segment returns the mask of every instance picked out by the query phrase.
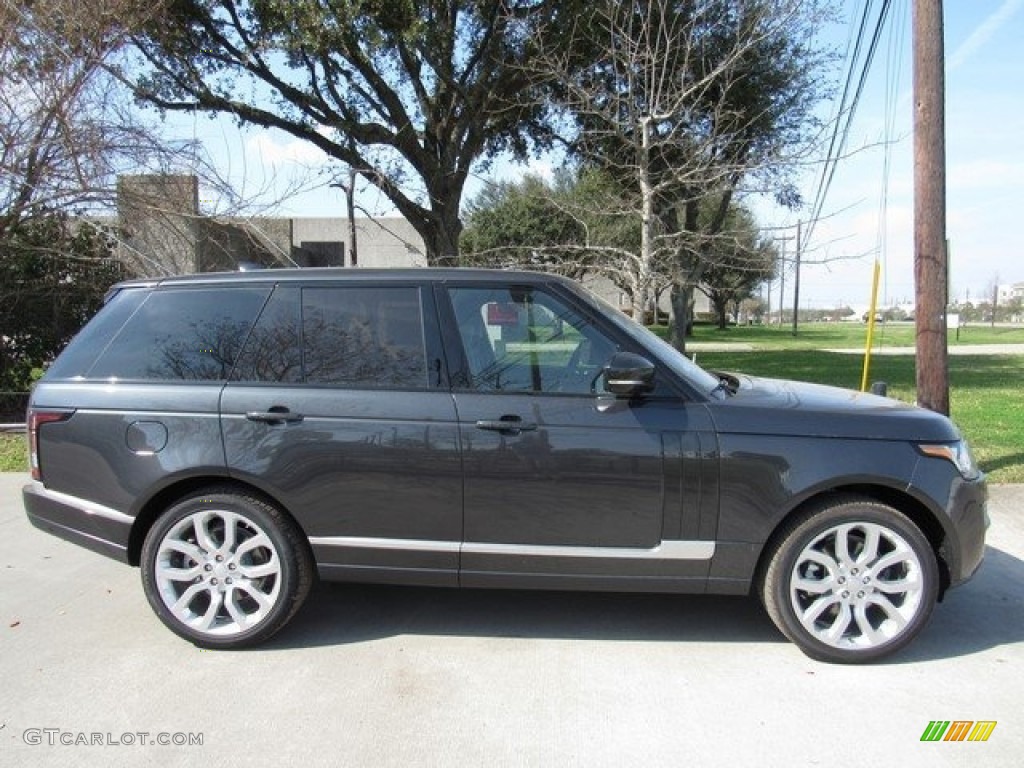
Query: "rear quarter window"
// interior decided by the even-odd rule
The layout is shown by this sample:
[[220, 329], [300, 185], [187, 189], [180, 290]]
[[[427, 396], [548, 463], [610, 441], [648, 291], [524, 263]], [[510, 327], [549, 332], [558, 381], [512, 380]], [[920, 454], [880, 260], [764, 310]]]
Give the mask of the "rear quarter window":
[[[81, 341], [75, 340], [71, 364], [59, 359], [53, 375], [63, 377], [81, 376], [92, 379], [208, 381], [226, 380], [252, 326], [270, 291], [265, 285], [233, 288], [173, 288], [151, 291], [108, 341], [98, 333], [83, 334]], [[93, 363], [86, 368], [85, 351], [92, 354]]]
[[121, 328], [149, 295], [150, 289], [140, 287], [121, 290], [114, 294], [72, 340], [47, 371], [46, 379], [69, 379], [84, 377]]

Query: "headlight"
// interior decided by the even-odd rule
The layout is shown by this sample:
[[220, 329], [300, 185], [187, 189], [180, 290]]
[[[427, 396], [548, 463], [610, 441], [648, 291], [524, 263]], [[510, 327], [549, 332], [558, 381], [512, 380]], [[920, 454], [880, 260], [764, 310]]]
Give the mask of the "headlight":
[[924, 454], [932, 457], [945, 459], [953, 463], [964, 478], [970, 480], [977, 478], [981, 473], [974, 461], [967, 442], [962, 440], [955, 443], [947, 444], [923, 444], [918, 446], [919, 450]]

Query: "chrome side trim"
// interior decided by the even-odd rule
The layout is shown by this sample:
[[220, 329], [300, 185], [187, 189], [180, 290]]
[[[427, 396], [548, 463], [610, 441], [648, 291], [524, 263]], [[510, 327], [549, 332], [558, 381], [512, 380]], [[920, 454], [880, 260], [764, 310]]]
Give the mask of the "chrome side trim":
[[460, 549], [460, 542], [433, 540], [400, 539], [367, 537], [310, 537], [309, 542], [314, 546], [345, 548], [372, 549], [434, 552], [445, 553], [458, 553]]
[[580, 547], [556, 545], [528, 545], [466, 542], [462, 549], [463, 553], [511, 556], [567, 557], [610, 559], [675, 560], [708, 560], [714, 555], [716, 546], [714, 541], [687, 540], [668, 540], [651, 549], [608, 547]]
[[604, 559], [676, 560], [707, 560], [712, 558], [716, 549], [715, 541], [691, 540], [671, 540], [651, 549], [604, 547], [580, 547], [560, 545], [533, 545], [443, 541], [360, 537], [310, 537], [310, 543], [314, 546], [348, 548], [438, 552], [445, 553], [461, 552], [466, 554], [537, 557], [570, 557]]
[[47, 489], [39, 481], [31, 481], [32, 492], [41, 497], [49, 499], [55, 502], [78, 510], [86, 514], [105, 518], [123, 524], [132, 525], [136, 518], [111, 508], [71, 495]]

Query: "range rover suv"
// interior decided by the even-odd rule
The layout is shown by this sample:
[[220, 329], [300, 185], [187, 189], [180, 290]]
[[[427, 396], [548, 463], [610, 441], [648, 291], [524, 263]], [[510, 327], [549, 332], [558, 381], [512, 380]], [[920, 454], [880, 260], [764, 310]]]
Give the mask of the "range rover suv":
[[201, 275], [121, 284], [36, 385], [28, 414], [33, 481], [23, 489], [28, 516], [37, 527], [140, 568], [143, 587], [153, 610], [172, 631], [205, 648], [254, 645], [281, 629], [299, 609], [314, 579], [459, 587], [737, 594], [757, 592], [779, 630], [815, 659], [866, 662], [901, 648], [922, 630], [942, 593], [969, 578], [983, 559], [986, 485], [956, 427], [947, 418], [894, 400], [829, 387], [706, 372], [650, 333], [568, 280], [544, 274], [498, 271], [313, 269]]

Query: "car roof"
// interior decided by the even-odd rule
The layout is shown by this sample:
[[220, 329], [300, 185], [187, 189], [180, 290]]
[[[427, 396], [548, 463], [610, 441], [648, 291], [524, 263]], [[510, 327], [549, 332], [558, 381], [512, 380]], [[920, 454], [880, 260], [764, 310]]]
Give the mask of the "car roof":
[[482, 269], [472, 268], [362, 268], [323, 267], [311, 268], [262, 269], [245, 271], [200, 273], [159, 278], [142, 278], [119, 282], [112, 290], [131, 287], [231, 285], [288, 282], [346, 282], [379, 281], [398, 282], [421, 281], [444, 282], [454, 281], [465, 282], [499, 282], [503, 283], [553, 281], [572, 283], [567, 278], [551, 273], [517, 270]]

